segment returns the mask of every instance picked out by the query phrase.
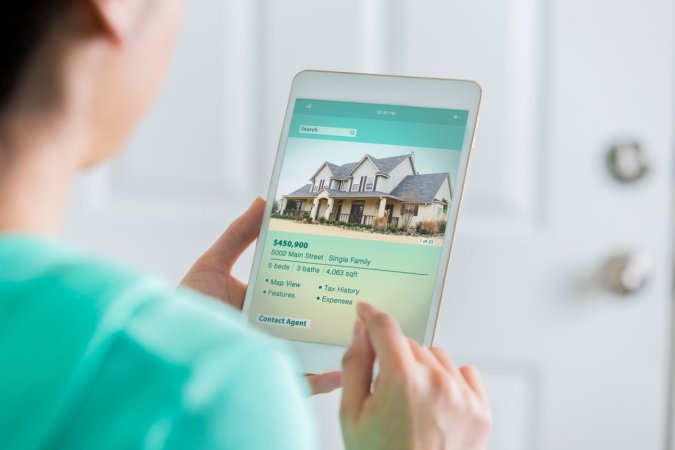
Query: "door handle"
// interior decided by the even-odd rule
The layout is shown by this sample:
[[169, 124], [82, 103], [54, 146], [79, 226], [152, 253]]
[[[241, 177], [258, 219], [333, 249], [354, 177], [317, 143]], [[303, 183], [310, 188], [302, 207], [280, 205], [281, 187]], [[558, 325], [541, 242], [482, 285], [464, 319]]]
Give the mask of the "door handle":
[[651, 258], [647, 255], [639, 253], [626, 253], [614, 256], [608, 259], [602, 270], [604, 285], [609, 291], [617, 295], [624, 296], [634, 295], [642, 291], [649, 282], [652, 275], [652, 263]]
[[606, 161], [607, 167], [612, 176], [617, 180], [624, 183], [632, 183], [641, 179], [649, 172], [650, 166], [647, 154], [642, 145], [637, 142], [625, 142], [613, 146], [608, 153]]

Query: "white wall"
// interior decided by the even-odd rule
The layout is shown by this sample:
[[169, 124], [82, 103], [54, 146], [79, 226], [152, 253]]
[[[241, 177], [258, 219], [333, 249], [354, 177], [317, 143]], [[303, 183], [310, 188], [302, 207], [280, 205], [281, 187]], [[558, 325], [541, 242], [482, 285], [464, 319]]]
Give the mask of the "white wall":
[[451, 193], [450, 186], [448, 179], [446, 179], [437, 193], [434, 198], [439, 200], [443, 200], [444, 199], [450, 203], [452, 201], [452, 197]]

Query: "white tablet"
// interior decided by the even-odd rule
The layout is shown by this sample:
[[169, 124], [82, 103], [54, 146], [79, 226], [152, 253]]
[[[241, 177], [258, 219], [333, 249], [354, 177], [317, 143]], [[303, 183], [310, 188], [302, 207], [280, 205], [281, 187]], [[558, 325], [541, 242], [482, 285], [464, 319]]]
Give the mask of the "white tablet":
[[477, 121], [482, 89], [473, 81], [416, 78], [312, 71], [302, 72], [294, 78], [267, 200], [267, 208], [259, 238], [243, 312], [251, 322], [273, 336], [290, 342], [308, 374], [339, 369], [344, 350], [351, 342], [356, 303], [363, 300], [396, 317], [406, 335], [425, 345], [432, 344], [471, 149]]

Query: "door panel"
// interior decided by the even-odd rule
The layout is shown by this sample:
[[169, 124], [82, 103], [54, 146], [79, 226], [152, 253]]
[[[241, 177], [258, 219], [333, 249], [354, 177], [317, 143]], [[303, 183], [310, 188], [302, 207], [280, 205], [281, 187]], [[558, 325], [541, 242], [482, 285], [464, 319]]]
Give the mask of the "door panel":
[[391, 32], [398, 34], [397, 47], [389, 49], [392, 54], [389, 66], [382, 69], [394, 72], [422, 76], [461, 78], [478, 80], [484, 90], [484, 101], [481, 108], [477, 150], [472, 157], [472, 189], [467, 197], [464, 210], [467, 215], [489, 216], [490, 220], [529, 221], [535, 217], [538, 197], [535, 187], [540, 170], [541, 148], [538, 141], [544, 117], [539, 113], [541, 94], [541, 77], [545, 66], [544, 39], [544, 7], [536, 0], [452, 2], [436, 0], [425, 2], [399, 2], [400, 13], [396, 15], [398, 21], [391, 26]]

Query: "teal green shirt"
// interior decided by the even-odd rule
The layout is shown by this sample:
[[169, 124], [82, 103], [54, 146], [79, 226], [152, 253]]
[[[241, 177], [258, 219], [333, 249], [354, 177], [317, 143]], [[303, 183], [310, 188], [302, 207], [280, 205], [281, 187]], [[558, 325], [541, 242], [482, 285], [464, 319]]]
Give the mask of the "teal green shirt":
[[0, 449], [58, 448], [77, 449], [135, 448], [305, 450], [313, 447], [313, 431], [301, 397], [304, 384], [285, 354], [274, 347], [270, 340], [249, 328], [235, 309], [187, 290], [176, 292], [163, 281], [84, 256], [64, 245], [40, 239], [15, 236], [0, 236]]

